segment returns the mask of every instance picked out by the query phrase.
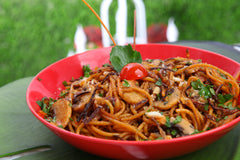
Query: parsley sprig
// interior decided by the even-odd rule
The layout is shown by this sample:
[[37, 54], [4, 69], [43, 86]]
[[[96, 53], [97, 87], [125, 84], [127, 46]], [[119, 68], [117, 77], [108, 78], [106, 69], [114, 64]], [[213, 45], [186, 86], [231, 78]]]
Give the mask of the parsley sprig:
[[191, 82], [191, 84], [192, 88], [199, 91], [199, 95], [205, 97], [203, 98], [207, 99], [213, 96], [214, 94], [215, 96], [215, 90], [214, 90], [212, 85], [204, 84], [198, 79], [198, 80]]
[[221, 104], [219, 104], [217, 105], [227, 109], [232, 110], [237, 109], [232, 106], [232, 102], [229, 103], [225, 104], [227, 105]]
[[224, 104], [233, 98], [233, 95], [229, 94], [224, 94], [226, 95], [220, 94], [218, 94], [218, 102], [219, 102], [218, 106], [231, 110], [237, 109], [232, 106], [232, 102], [230, 102], [226, 104]]
[[233, 95], [229, 94], [224, 94], [226, 95], [220, 94], [218, 94], [218, 102], [221, 104], [223, 104], [233, 98]]
[[129, 82], [125, 79], [124, 80], [123, 86], [127, 87], [131, 87], [130, 86]]
[[90, 76], [90, 72], [93, 70], [91, 70], [89, 65], [83, 65], [84, 78], [85, 77], [89, 77]]
[[166, 126], [170, 128], [171, 126], [181, 122], [182, 120], [182, 118], [179, 114], [171, 123], [171, 121], [169, 116], [165, 117], [166, 119], [165, 127]]
[[[51, 114], [50, 111], [52, 104], [56, 101], [51, 98], [47, 99], [47, 97], [44, 97], [40, 100], [36, 101], [36, 102], [40, 107], [42, 111], [49, 115]], [[48, 105], [47, 105], [45, 101], [48, 101]]]
[[182, 118], [180, 115], [178, 115], [173, 122], [173, 124], [176, 124], [181, 122]]
[[154, 83], [158, 86], [161, 86], [162, 85], [162, 81], [160, 77], [156, 83]]

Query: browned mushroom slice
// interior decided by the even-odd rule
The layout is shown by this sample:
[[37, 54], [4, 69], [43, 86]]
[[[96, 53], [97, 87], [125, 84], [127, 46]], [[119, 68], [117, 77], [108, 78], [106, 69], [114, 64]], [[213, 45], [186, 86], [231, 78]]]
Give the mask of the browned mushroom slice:
[[162, 62], [162, 60], [158, 59], [153, 59], [151, 63], [152, 64], [156, 66], [159, 66]]
[[136, 91], [125, 91], [127, 92], [123, 92], [122, 99], [128, 103], [131, 104], [136, 104], [141, 102], [142, 101], [146, 100], [147, 98], [143, 95], [140, 93]]
[[60, 99], [54, 103], [51, 108], [52, 108], [53, 111], [55, 116], [56, 120], [55, 124], [58, 126], [62, 126], [64, 128], [66, 127], [69, 121], [69, 117], [70, 118], [72, 113], [72, 109], [70, 105], [70, 102], [68, 100], [64, 99]]
[[73, 110], [78, 112], [82, 112], [83, 111], [86, 104], [90, 101], [92, 94], [94, 90], [94, 87], [92, 86], [86, 86], [84, 91], [80, 94], [76, 96], [78, 97], [75, 97], [74, 102], [72, 106]]
[[[186, 120], [185, 119], [181, 119], [181, 121], [180, 122], [175, 124], [175, 128], [176, 126], [179, 130], [180, 131], [185, 135], [190, 135], [194, 133], [194, 128], [191, 123], [190, 123]], [[176, 119], [174, 117], [171, 117], [171, 122], [172, 122]]]
[[156, 119], [159, 124], [166, 124], [166, 117], [159, 112], [157, 111], [151, 111], [149, 112], [145, 112], [145, 114], [148, 118], [152, 118]]
[[173, 93], [167, 96], [166, 97], [164, 101], [156, 101], [153, 103], [154, 107], [156, 107], [160, 109], [166, 110], [171, 108], [172, 107], [177, 104], [180, 98], [180, 93], [179, 89], [175, 88], [174, 89]]

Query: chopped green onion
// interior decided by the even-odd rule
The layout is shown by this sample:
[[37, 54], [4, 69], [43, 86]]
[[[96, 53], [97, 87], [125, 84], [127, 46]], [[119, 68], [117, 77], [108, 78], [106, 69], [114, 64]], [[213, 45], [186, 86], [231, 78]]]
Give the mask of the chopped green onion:
[[154, 140], [163, 140], [163, 137], [159, 137]]
[[84, 78], [85, 77], [89, 77], [90, 75], [91, 70], [89, 65], [83, 65]]
[[177, 123], [181, 122], [182, 118], [180, 115], [178, 115], [173, 122], [173, 124], [177, 124]]
[[170, 118], [168, 116], [164, 118], [166, 118], [166, 121], [165, 126], [169, 127], [170, 129], [171, 125]]
[[174, 128], [171, 132], [172, 135], [175, 136], [177, 135], [177, 132]]
[[67, 86], [67, 81], [63, 81], [62, 84], [65, 86]]
[[67, 92], [61, 92], [60, 97], [63, 97], [69, 93]]
[[101, 93], [97, 94], [101, 97], [103, 97], [103, 94]]
[[128, 87], [130, 87], [129, 83], [125, 78], [124, 81], [123, 86]]
[[160, 86], [162, 85], [162, 81], [160, 77], [157, 82], [156, 81], [155, 85]]

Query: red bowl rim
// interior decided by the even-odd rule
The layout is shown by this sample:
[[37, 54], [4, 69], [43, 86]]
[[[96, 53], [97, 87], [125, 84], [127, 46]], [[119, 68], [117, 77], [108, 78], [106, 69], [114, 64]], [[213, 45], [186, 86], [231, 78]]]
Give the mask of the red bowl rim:
[[[44, 125], [56, 131], [56, 133], [63, 133], [64, 135], [68, 134], [73, 137], [82, 139], [94, 142], [96, 142], [108, 144], [116, 143], [116, 142], [120, 145], [157, 145], [172, 143], [175, 143], [182, 142], [195, 139], [198, 139], [209, 136], [209, 135], [218, 133], [218, 132], [223, 130], [227, 130], [226, 133], [231, 130], [231, 126], [232, 128], [240, 122], [240, 117], [239, 117], [235, 119], [230, 122], [216, 128], [203, 132], [195, 134], [182, 137], [179, 137], [171, 139], [162, 140], [142, 141], [127, 141], [115, 140], [105, 139], [87, 136], [74, 133], [71, 132], [56, 126], [48, 122], [41, 117], [33, 108], [29, 99], [30, 99], [30, 93], [31, 87], [39, 75], [45, 70], [58, 63], [65, 60], [73, 57], [74, 56], [78, 56], [78, 54], [75, 54], [75, 55], [61, 59], [51, 64], [39, 72], [31, 81], [27, 89], [26, 95], [26, 99], [28, 106], [30, 110], [38, 120], [42, 122]], [[240, 64], [234, 60], [232, 59], [217, 53], [210, 51], [193, 47], [171, 44], [154, 44], [148, 43], [150, 44], [143, 44], [137, 45], [135, 46], [156, 45], [169, 46], [185, 48], [197, 50], [206, 52], [220, 56], [233, 62], [240, 66]], [[91, 52], [94, 50], [90, 50], [79, 54], [84, 55], [89, 53], [87, 52]], [[112, 46], [110, 47], [96, 49], [93, 51], [112, 48]]]

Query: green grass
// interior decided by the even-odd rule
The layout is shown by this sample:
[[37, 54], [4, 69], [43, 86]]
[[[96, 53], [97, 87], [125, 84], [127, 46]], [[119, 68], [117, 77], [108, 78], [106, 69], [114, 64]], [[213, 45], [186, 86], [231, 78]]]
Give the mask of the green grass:
[[[36, 75], [42, 69], [48, 65], [66, 56], [68, 51], [73, 48], [73, 38], [77, 24], [81, 23], [83, 26], [92, 25], [101, 26], [95, 17], [83, 3], [81, 0], [4, 0], [0, 0], [0, 52], [1, 56], [0, 61], [0, 86], [12, 81], [24, 77]], [[172, 16], [176, 19], [176, 23], [180, 32], [179, 40], [208, 40], [217, 41], [229, 44], [239, 43], [240, 39], [240, 25], [239, 21], [240, 13], [238, 1], [210, 0], [205, 1], [201, 0], [189, 1], [191, 0], [144, 0], [147, 14], [147, 24], [148, 26], [154, 23], [167, 23], [168, 18]], [[87, 0], [99, 14], [101, 0]], [[132, 35], [133, 15], [129, 15], [128, 20], [129, 25], [128, 34]], [[112, 35], [115, 32], [114, 17], [112, 16], [110, 22]], [[115, 0], [111, 6], [110, 14], [114, 15], [117, 5]], [[129, 6], [129, 12], [134, 8], [131, 1], [128, 0]]]

